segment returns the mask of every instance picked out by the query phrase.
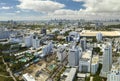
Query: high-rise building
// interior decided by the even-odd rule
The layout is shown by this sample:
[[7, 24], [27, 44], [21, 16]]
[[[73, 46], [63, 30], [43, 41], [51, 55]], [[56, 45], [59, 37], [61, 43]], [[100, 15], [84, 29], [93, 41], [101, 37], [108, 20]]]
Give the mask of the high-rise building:
[[57, 54], [58, 60], [61, 62], [64, 60], [67, 55], [66, 49], [65, 46], [60, 46], [58, 49]]
[[103, 65], [101, 73], [101, 76], [106, 77], [107, 77], [107, 73], [111, 70], [112, 64], [112, 45], [109, 43], [107, 43], [104, 49], [103, 56]]
[[74, 66], [78, 66], [80, 57], [81, 55], [80, 56], [81, 51], [80, 50], [77, 46], [73, 46], [73, 47], [69, 49], [68, 58], [69, 66], [74, 67]]
[[26, 47], [31, 47], [32, 45], [32, 36], [33, 38], [32, 33], [31, 35], [24, 37], [24, 42]]
[[53, 51], [53, 43], [51, 41], [49, 44], [44, 46], [42, 50], [42, 53], [45, 55], [51, 54]]
[[85, 51], [87, 52], [83, 52], [82, 56], [79, 61], [79, 72], [84, 72], [85, 73], [90, 72], [90, 68], [92, 55], [92, 51], [90, 50]]
[[102, 41], [102, 33], [97, 33], [96, 38], [98, 42]]
[[33, 36], [32, 44], [33, 48], [37, 49], [40, 45], [40, 39], [38, 39], [38, 36], [34, 35], [36, 36]]
[[91, 74], [95, 74], [97, 72], [99, 65], [99, 56], [95, 55], [97, 56], [93, 56], [91, 64]]
[[80, 40], [80, 46], [81, 44], [82, 51], [86, 51], [87, 46], [86, 42], [86, 38], [84, 38]]
[[70, 32], [69, 35], [71, 38], [72, 40], [73, 38], [72, 42], [73, 41], [79, 42], [80, 40], [80, 34], [77, 32]]
[[41, 34], [42, 34], [46, 35], [47, 33], [45, 28], [42, 28], [41, 30]]

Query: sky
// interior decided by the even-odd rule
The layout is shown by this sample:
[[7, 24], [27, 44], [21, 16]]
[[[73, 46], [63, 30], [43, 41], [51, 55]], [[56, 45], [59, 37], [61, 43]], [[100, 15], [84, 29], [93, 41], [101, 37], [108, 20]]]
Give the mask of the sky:
[[100, 19], [98, 20], [105, 19], [119, 19], [120, 17], [120, 0], [0, 0], [0, 20], [40, 20], [57, 19], [75, 19], [73, 20], [80, 19], [86, 19], [91, 20]]

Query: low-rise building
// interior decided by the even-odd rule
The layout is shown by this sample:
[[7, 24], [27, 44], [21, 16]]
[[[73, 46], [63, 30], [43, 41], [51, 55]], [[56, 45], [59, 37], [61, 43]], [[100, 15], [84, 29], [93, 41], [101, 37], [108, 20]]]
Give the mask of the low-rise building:
[[108, 74], [107, 77], [107, 81], [120, 81], [120, 64], [117, 64], [113, 65], [111, 70]]
[[36, 81], [33, 77], [33, 76], [27, 73], [22, 75], [24, 76], [23, 77], [24, 81]]
[[74, 81], [75, 75], [76, 77], [77, 68], [71, 68], [71, 69], [65, 81]]

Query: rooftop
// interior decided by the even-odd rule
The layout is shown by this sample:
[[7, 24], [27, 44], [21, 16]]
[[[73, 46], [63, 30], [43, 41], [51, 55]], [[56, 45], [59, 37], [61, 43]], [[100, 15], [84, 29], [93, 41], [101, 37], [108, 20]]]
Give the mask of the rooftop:
[[116, 71], [120, 71], [120, 64], [116, 63], [115, 65], [114, 63], [111, 70], [114, 71], [115, 70]]
[[35, 79], [31, 76], [33, 75], [31, 75], [27, 73], [23, 75], [24, 79], [27, 81], [35, 81]]
[[101, 32], [103, 36], [120, 36], [120, 33], [117, 31], [95, 31], [87, 30], [83, 30], [80, 34], [81, 36], [85, 36], [92, 37], [96, 36], [98, 32]]
[[95, 64], [99, 62], [99, 56], [93, 56], [92, 60], [92, 64]]
[[75, 75], [77, 70], [77, 68], [71, 68], [71, 69], [68, 76], [67, 77], [65, 81], [73, 81]]
[[82, 58], [89, 59], [90, 59], [92, 55], [92, 51], [88, 50], [87, 52], [83, 52]]

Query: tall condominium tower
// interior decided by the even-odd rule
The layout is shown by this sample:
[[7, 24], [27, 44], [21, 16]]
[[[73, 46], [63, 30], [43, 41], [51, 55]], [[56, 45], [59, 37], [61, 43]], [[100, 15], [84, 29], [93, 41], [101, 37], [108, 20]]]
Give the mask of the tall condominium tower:
[[74, 66], [78, 66], [80, 57], [81, 57], [81, 52], [82, 52], [77, 46], [73, 46], [73, 47], [69, 49], [68, 59], [69, 65], [69, 66], [74, 67]]
[[104, 49], [103, 56], [103, 68], [102, 66], [101, 76], [106, 77], [107, 77], [108, 72], [111, 70], [112, 64], [112, 45], [109, 43], [107, 43]]
[[80, 40], [80, 46], [81, 44], [82, 51], [86, 51], [87, 46], [86, 39], [87, 38], [84, 38]]

